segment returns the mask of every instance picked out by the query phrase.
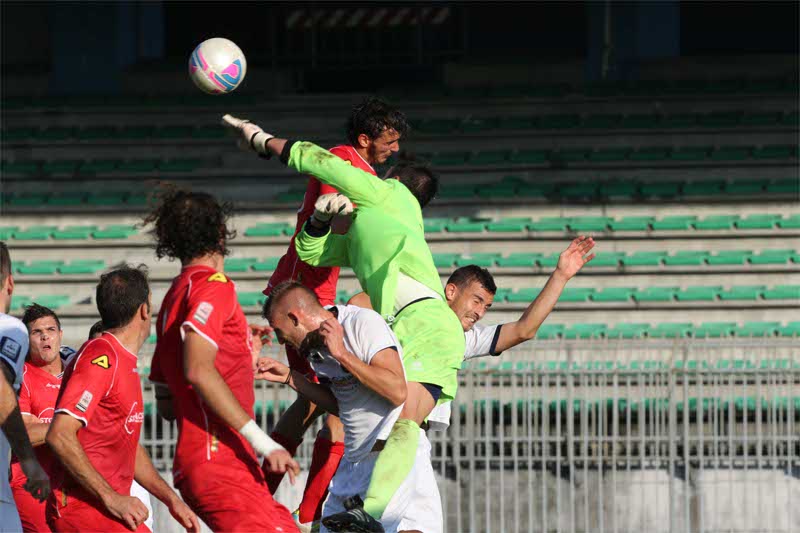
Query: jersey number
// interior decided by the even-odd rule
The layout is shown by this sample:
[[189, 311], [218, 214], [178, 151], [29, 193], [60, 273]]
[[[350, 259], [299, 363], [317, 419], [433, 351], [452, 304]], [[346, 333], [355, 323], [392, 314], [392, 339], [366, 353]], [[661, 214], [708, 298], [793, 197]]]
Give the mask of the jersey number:
[[97, 365], [104, 369], [106, 369], [110, 368], [110, 365], [109, 360], [107, 355], [102, 355], [90, 361], [92, 364]]

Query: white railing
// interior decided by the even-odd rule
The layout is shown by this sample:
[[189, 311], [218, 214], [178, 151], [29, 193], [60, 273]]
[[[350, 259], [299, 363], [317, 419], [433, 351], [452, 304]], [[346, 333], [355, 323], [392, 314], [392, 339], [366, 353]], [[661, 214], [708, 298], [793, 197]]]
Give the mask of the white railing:
[[[434, 469], [438, 472], [447, 532], [604, 531], [692, 532], [697, 531], [800, 531], [800, 341], [773, 339], [748, 341], [719, 339], [662, 341], [585, 341], [540, 343], [493, 358], [474, 360], [461, 374], [461, 386], [453, 407], [452, 425], [447, 433], [430, 432]], [[151, 411], [143, 440], [161, 469], [170, 467], [176, 432]], [[258, 384], [256, 397], [259, 422], [268, 430], [294, 397], [291, 390]], [[298, 456], [307, 469], [313, 436], [310, 431]], [[145, 383], [145, 402], [153, 401], [151, 388]]]

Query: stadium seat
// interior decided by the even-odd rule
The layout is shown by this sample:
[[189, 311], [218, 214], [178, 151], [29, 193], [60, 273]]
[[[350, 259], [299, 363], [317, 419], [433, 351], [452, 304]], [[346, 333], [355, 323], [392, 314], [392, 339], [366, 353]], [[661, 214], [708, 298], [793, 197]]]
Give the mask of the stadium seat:
[[679, 251], [672, 255], [665, 256], [663, 260], [665, 265], [670, 266], [702, 266], [709, 254], [703, 251]]
[[595, 289], [591, 288], [565, 288], [558, 300], [560, 302], [577, 302], [581, 303], [588, 302], [590, 297], [595, 293]]
[[475, 195], [475, 190], [473, 187], [465, 186], [448, 186], [441, 189], [436, 198], [442, 200], [465, 199], [472, 199]]
[[662, 147], [643, 147], [636, 150], [629, 155], [629, 159], [633, 161], [647, 162], [662, 161], [667, 159], [671, 151], [670, 147], [660, 146]]
[[620, 303], [629, 302], [632, 296], [637, 290], [634, 288], [613, 287], [615, 288], [603, 288], [600, 292], [596, 292], [591, 295], [591, 300], [594, 302], [609, 302]]
[[30, 226], [22, 230], [20, 230], [13, 232], [13, 238], [17, 240], [45, 240], [49, 239], [53, 231], [57, 230], [57, 226]]
[[166, 126], [160, 127], [154, 130], [153, 137], [157, 139], [177, 139], [190, 137], [192, 132], [192, 126], [185, 126], [173, 125], [171, 126]]
[[118, 224], [116, 225], [112, 225], [106, 226], [103, 230], [93, 231], [91, 236], [95, 239], [126, 239], [131, 236], [136, 234], [137, 230], [134, 226], [127, 224]]
[[711, 161], [742, 161], [748, 159], [753, 151], [753, 147], [749, 146], [723, 146], [714, 150], [711, 154]]
[[800, 181], [796, 178], [788, 178], [773, 181], [767, 185], [766, 189], [768, 193], [779, 194], [790, 194], [796, 197], [800, 192]]
[[782, 326], [778, 328], [778, 332], [780, 336], [789, 337], [793, 337], [800, 336], [800, 321], [791, 321], [793, 322], [788, 322], [786, 326]]
[[9, 205], [17, 207], [39, 207], [45, 205], [47, 201], [47, 195], [42, 193], [22, 193], [18, 194], [14, 194], [8, 201]]
[[746, 196], [762, 193], [767, 183], [765, 180], [743, 180], [739, 181], [734, 181], [726, 184], [724, 188], [725, 193], [731, 195]]
[[80, 160], [55, 160], [43, 162], [41, 168], [43, 173], [50, 174], [73, 174], [79, 166], [81, 162]]
[[629, 200], [635, 197], [638, 193], [638, 184], [631, 181], [620, 181], [614, 180], [608, 182], [602, 183], [599, 188], [599, 194], [604, 197], [611, 199], [620, 199]]
[[557, 266], [560, 254], [557, 252], [546, 255], [543, 255], [537, 258], [537, 263], [540, 267], [549, 268], [554, 268]]
[[459, 267], [472, 264], [485, 268], [493, 268], [501, 255], [498, 253], [475, 253], [465, 256], [461, 256], [456, 259], [456, 266]]
[[195, 159], [174, 159], [172, 160], [159, 162], [158, 169], [163, 172], [191, 172], [202, 166], [202, 161]]
[[515, 183], [496, 183], [490, 184], [478, 185], [475, 189], [475, 191], [480, 198], [495, 199], [510, 199], [515, 197], [518, 185]]
[[620, 148], [603, 148], [592, 151], [588, 154], [589, 161], [596, 162], [617, 162], [626, 161], [631, 153], [631, 149], [626, 147], [622, 147]]
[[17, 226], [4, 226], [0, 228], [0, 241], [4, 241], [10, 239], [14, 233], [19, 229]]
[[113, 172], [122, 162], [117, 159], [104, 159], [102, 160], [98, 160], [86, 161], [82, 163], [79, 169], [79, 172], [85, 174], [96, 174]]
[[541, 257], [541, 254], [535, 253], [513, 253], [505, 257], [500, 257], [496, 260], [499, 267], [531, 267], [536, 266], [537, 259]]
[[622, 114], [599, 114], [597, 115], [590, 115], [582, 121], [581, 126], [588, 129], [612, 129], [618, 127], [622, 120]]
[[[705, 160], [713, 149], [714, 148], [706, 146], [704, 147], [681, 147], [671, 150], [669, 157], [675, 161], [685, 161], [692, 162]], [[669, 122], [665, 122], [664, 125], [669, 127]]]
[[726, 182], [722, 180], [705, 180], [703, 181], [697, 181], [689, 183], [685, 183], [682, 187], [682, 195], [689, 197], [693, 196], [698, 197], [717, 197], [721, 194]]
[[746, 322], [741, 326], [737, 326], [734, 332], [737, 337], [768, 337], [775, 336], [780, 326], [780, 322], [765, 322]]
[[62, 265], [58, 267], [58, 272], [61, 274], [94, 274], [106, 268], [106, 264], [104, 260], [95, 260], [90, 259], [86, 260], [73, 260], [67, 265]]
[[761, 294], [766, 288], [764, 285], [750, 285], [746, 286], [733, 286], [726, 290], [721, 291], [718, 297], [722, 300], [744, 300], [755, 301], [759, 298]]
[[618, 221], [613, 219], [609, 221], [609, 227], [614, 231], [647, 231], [650, 229], [650, 225], [653, 221], [655, 217], [639, 216], [633, 217], [624, 217]]
[[271, 257], [265, 259], [261, 261], [254, 262], [251, 266], [252, 270], [260, 272], [270, 272], [274, 271], [278, 264], [280, 257]]
[[588, 155], [592, 152], [591, 148], [563, 148], [550, 154], [550, 160], [570, 163], [571, 162], [581, 162], [586, 160]]
[[626, 254], [623, 252], [597, 252], [594, 259], [586, 265], [589, 267], [612, 267], [616, 268], [619, 267], [620, 263]]
[[688, 215], [681, 215], [677, 216], [667, 216], [655, 221], [651, 224], [653, 230], [669, 230], [673, 231], [678, 230], [687, 230], [691, 229], [693, 223], [696, 221], [697, 217]]
[[651, 183], [643, 183], [640, 187], [640, 191], [643, 197], [672, 198], [677, 196], [680, 194], [680, 190], [682, 186], [682, 182], [653, 182]]
[[544, 217], [528, 224], [528, 229], [532, 231], [545, 232], [563, 232], [567, 231], [569, 220], [568, 218], [553, 217]]
[[574, 128], [580, 125], [580, 119], [579, 115], [569, 114], [563, 115], [547, 115], [539, 117], [537, 125], [539, 129], [569, 129]]
[[679, 301], [715, 301], [722, 290], [722, 287], [716, 286], [691, 286], [676, 293], [676, 299]]
[[110, 207], [123, 205], [125, 202], [126, 194], [122, 192], [113, 192], [109, 191], [107, 192], [90, 193], [87, 197], [86, 201], [88, 205], [95, 206], [108, 206]]
[[522, 164], [529, 165], [547, 163], [549, 152], [545, 150], [523, 150], [512, 153], [510, 158], [510, 162], [516, 164]]
[[444, 254], [433, 254], [434, 265], [438, 268], [449, 269], [453, 267], [455, 262], [460, 256], [460, 254], [454, 253], [448, 253]]
[[750, 229], [774, 229], [776, 223], [781, 217], [780, 215], [772, 214], [751, 214], [742, 219], [735, 222], [736, 228], [741, 230]]
[[762, 250], [761, 252], [751, 255], [749, 258], [750, 263], [754, 265], [781, 264], [784, 264], [790, 261], [795, 252], [792, 250]]
[[749, 113], [744, 115], [741, 119], [741, 126], [774, 126], [779, 124], [783, 118], [782, 112], [762, 112], [760, 113]]
[[651, 325], [647, 323], [619, 323], [606, 331], [606, 336], [609, 338], [620, 338], [625, 339], [640, 338], [646, 335]]
[[424, 229], [425, 233], [439, 233], [443, 231], [446, 225], [451, 219], [445, 218], [424, 218]]
[[661, 266], [665, 257], [667, 256], [667, 252], [636, 252], [629, 256], [625, 256], [621, 258], [622, 265], [625, 267], [640, 266]]
[[506, 162], [510, 156], [510, 152], [501, 150], [497, 150], [495, 151], [484, 151], [476, 153], [469, 158], [469, 164], [474, 165], [498, 165]]
[[765, 300], [774, 300], [783, 299], [800, 300], [800, 285], [778, 285], [770, 289], [763, 291], [762, 295]]
[[257, 259], [253, 258], [226, 258], [224, 265], [226, 272], [245, 272], [249, 271], [253, 264], [257, 263]]
[[236, 295], [241, 306], [245, 307], [260, 306], [266, 298], [261, 292], [240, 292]]
[[87, 198], [87, 194], [80, 192], [66, 192], [64, 193], [58, 193], [50, 195], [47, 199], [46, 202], [48, 206], [58, 207], [73, 206], [81, 205], [85, 203]]
[[602, 323], [575, 323], [568, 327], [563, 333], [564, 337], [568, 339], [582, 339], [595, 338], [603, 336], [607, 329], [607, 325]]
[[692, 323], [659, 323], [648, 330], [648, 336], [655, 338], [685, 338], [692, 330]]
[[506, 295], [506, 298], [509, 303], [525, 303], [527, 304], [531, 302], [537, 297], [541, 290], [540, 288], [523, 288]]
[[118, 164], [115, 170], [119, 172], [136, 173], [149, 173], [155, 171], [159, 162], [158, 160], [152, 159], [136, 159], [124, 161]]
[[752, 154], [755, 159], [783, 159], [797, 157], [797, 147], [792, 145], [769, 145], [754, 149]]
[[114, 127], [108, 126], [94, 126], [96, 127], [79, 128], [75, 133], [75, 139], [82, 141], [107, 140], [116, 138], [118, 134]]
[[692, 332], [693, 336], [699, 338], [714, 338], [731, 336], [738, 325], [734, 322], [705, 322], [700, 325], [695, 327]]
[[638, 302], [670, 302], [674, 300], [675, 296], [679, 289], [678, 287], [650, 287], [637, 290], [633, 295], [633, 299]]
[[60, 230], [56, 230], [51, 233], [54, 240], [86, 240], [90, 238], [92, 232], [98, 230], [97, 226], [91, 225], [85, 226], [68, 226]]
[[246, 229], [244, 233], [245, 237], [277, 237], [290, 234], [292, 228], [285, 223], [275, 222], [271, 223], [259, 223], [252, 227]]
[[532, 220], [528, 217], [522, 217], [520, 218], [507, 218], [496, 221], [490, 222], [485, 226], [489, 233], [499, 233], [518, 232], [525, 231], [528, 225]]
[[717, 252], [713, 255], [709, 255], [706, 259], [709, 265], [744, 265], [747, 260], [753, 252], [746, 250], [737, 250], [735, 251], [721, 251]]
[[575, 217], [570, 219], [568, 226], [571, 231], [578, 232], [604, 232], [608, 230], [609, 224], [612, 219], [609, 217]]
[[464, 164], [469, 156], [469, 152], [442, 152], [434, 155], [430, 161], [434, 167], [445, 166], [459, 166]]
[[41, 295], [32, 297], [31, 300], [36, 303], [54, 310], [56, 310], [70, 303], [70, 298], [66, 295], [49, 295]]
[[785, 219], [778, 220], [777, 224], [779, 228], [784, 229], [800, 229], [800, 214], [794, 214]]
[[559, 189], [559, 193], [562, 198], [571, 200], [580, 199], [592, 199], [597, 193], [598, 185], [594, 183], [584, 182], [578, 182], [580, 183], [564, 184]]
[[64, 264], [64, 262], [59, 260], [40, 260], [36, 261], [31, 261], [25, 264], [21, 264], [17, 266], [17, 272], [21, 274], [34, 275], [52, 275], [57, 273], [58, 267]]
[[448, 232], [455, 233], [482, 233], [485, 229], [488, 220], [482, 219], [461, 218], [447, 223], [446, 228]]
[[562, 335], [564, 330], [564, 326], [560, 324], [548, 324], [546, 323], [541, 325], [537, 332], [536, 337], [538, 339], [548, 340], [549, 339], [554, 339]]

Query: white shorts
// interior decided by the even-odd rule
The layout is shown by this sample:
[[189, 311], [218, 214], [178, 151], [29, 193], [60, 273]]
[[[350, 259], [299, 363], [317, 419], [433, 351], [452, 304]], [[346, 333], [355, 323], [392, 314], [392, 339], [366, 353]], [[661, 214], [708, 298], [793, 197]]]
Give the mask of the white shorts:
[[[440, 497], [430, 459], [431, 446], [424, 431], [420, 429], [420, 438], [414, 467], [390, 501], [380, 521], [387, 533], [416, 530], [426, 533], [441, 533], [443, 529], [443, 517]], [[343, 458], [329, 487], [329, 495], [323, 507], [322, 518], [345, 511], [343, 501], [357, 493], [363, 500], [368, 487], [378, 452], [372, 452], [363, 461], [352, 463]], [[328, 531], [323, 525], [320, 530], [323, 533]]]
[[7, 502], [0, 500], [0, 532], [5, 533], [17, 533], [22, 531], [22, 527], [16, 505], [13, 501]]
[[152, 504], [150, 498], [150, 493], [134, 480], [132, 483], [130, 491], [130, 495], [139, 499], [145, 505], [148, 510], [148, 517], [144, 523], [153, 533], [153, 524], [154, 520]]

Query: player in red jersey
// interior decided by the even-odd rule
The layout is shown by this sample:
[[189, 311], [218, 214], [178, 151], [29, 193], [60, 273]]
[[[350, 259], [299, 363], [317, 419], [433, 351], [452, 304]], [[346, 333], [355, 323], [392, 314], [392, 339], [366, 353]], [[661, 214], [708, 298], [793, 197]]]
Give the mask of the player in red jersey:
[[101, 277], [96, 293], [97, 307], [107, 331], [98, 338], [86, 342], [67, 367], [46, 442], [60, 462], [53, 465], [54, 489], [47, 503], [46, 518], [53, 531], [151, 531], [143, 524], [149, 512], [139, 499], [129, 495], [133, 477], [146, 489], [165, 504], [173, 516], [189, 531], [199, 531], [199, 524], [195, 515], [157, 473], [139, 439], [144, 418], [141, 386], [137, 368], [137, 354], [150, 332], [150, 292], [145, 271], [124, 266]]
[[[384, 164], [399, 148], [399, 141], [410, 130], [404, 115], [379, 99], [370, 97], [353, 108], [347, 122], [346, 133], [348, 143], [331, 148], [330, 152], [360, 169], [375, 175], [374, 165]], [[344, 452], [344, 438], [343, 427], [337, 417], [328, 414], [323, 428], [316, 438], [310, 470], [302, 502], [298, 511], [300, 523], [307, 523], [320, 518], [323, 503], [327, 495], [327, 489]], [[324, 307], [335, 304], [340, 267], [311, 267], [298, 259], [293, 236], [286, 253], [281, 259], [264, 292], [268, 296], [274, 286], [286, 281], [295, 280], [312, 290]], [[301, 443], [305, 430], [324, 412], [311, 404], [304, 398], [299, 396], [276, 424], [271, 436], [293, 454]], [[337, 192], [333, 187], [322, 183], [312, 176], [309, 179], [303, 203], [298, 211], [295, 236], [314, 212], [314, 206], [320, 196]], [[287, 345], [286, 350], [289, 366], [313, 381], [317, 379], [307, 360]], [[273, 494], [281, 482], [282, 474], [267, 474], [267, 480]], [[334, 226], [334, 232], [344, 233], [346, 226], [338, 229]]]
[[[30, 442], [35, 448], [37, 459], [46, 472], [51, 476], [51, 465], [54, 459], [48, 447], [44, 446], [46, 434], [51, 422], [61, 384], [64, 365], [59, 352], [63, 333], [60, 322], [55, 312], [48, 308], [37, 304], [32, 304], [26, 308], [22, 320], [28, 331], [30, 345], [27, 360], [23, 369], [23, 380], [18, 401]], [[24, 532], [51, 531], [45, 519], [45, 502], [35, 499], [24, 489], [27, 479], [18, 461], [14, 457], [11, 464], [11, 487]]]
[[263, 455], [270, 471], [289, 472], [292, 479], [299, 471], [298, 465], [285, 450], [260, 429], [254, 420], [254, 371], [251, 332], [237, 298], [234, 284], [224, 273], [224, 258], [231, 235], [226, 226], [229, 209], [207, 194], [168, 190], [162, 194], [160, 203], [144, 222], [152, 224], [157, 256], [180, 260], [182, 269], [164, 298], [157, 320], [157, 344], [151, 367], [151, 381], [162, 383], [156, 389], [159, 412], [178, 421], [178, 438], [173, 466], [174, 482], [187, 502], [214, 531], [298, 531], [289, 511], [273, 500], [256, 455]]

